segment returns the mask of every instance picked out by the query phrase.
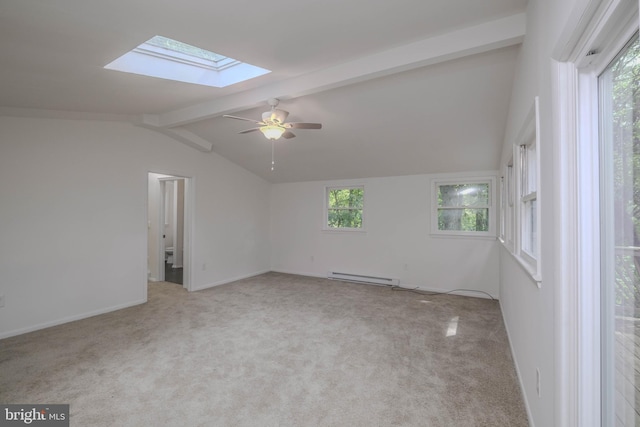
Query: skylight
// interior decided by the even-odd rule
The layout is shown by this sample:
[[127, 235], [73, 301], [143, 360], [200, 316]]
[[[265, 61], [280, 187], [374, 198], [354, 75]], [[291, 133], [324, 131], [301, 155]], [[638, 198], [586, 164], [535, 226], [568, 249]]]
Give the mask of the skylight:
[[244, 81], [269, 73], [269, 70], [238, 61], [232, 58], [175, 40], [162, 36], [157, 35], [105, 66], [104, 68], [114, 70], [171, 80], [216, 87], [223, 87]]

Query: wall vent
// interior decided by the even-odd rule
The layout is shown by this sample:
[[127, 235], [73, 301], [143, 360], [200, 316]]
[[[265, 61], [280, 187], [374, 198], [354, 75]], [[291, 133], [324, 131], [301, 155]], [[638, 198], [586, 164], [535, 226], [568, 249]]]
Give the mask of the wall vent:
[[349, 282], [387, 286], [398, 286], [399, 280], [397, 279], [380, 277], [361, 275], [347, 273], [335, 272], [329, 272], [327, 277], [332, 280], [346, 281]]

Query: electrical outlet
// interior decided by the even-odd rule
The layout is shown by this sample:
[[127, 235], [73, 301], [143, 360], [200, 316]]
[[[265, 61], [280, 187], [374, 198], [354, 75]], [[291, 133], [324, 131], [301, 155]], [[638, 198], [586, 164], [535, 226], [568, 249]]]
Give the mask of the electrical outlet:
[[1, 294], [0, 297], [0, 307], [4, 307], [5, 305], [5, 298], [4, 294]]
[[403, 267], [404, 271], [408, 271], [409, 267], [409, 265], [405, 263]]
[[541, 391], [540, 389], [541, 387], [540, 382], [541, 384], [540, 376], [540, 372], [539, 368], [536, 368], [536, 389], [538, 397], [542, 396], [541, 395]]
[[202, 271], [206, 271], [207, 267], [207, 265], [208, 264], [204, 263], [202, 265]]
[[315, 259], [313, 255], [310, 256], [310, 261], [313, 262], [314, 262]]

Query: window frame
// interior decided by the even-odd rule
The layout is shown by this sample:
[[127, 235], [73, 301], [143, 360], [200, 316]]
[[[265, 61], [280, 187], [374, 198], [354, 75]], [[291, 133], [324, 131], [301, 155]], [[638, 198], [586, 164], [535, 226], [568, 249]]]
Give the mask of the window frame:
[[[513, 220], [511, 241], [507, 235], [501, 242], [535, 282], [539, 289], [542, 283], [541, 242], [541, 213], [540, 174], [540, 146], [539, 99], [537, 95], [512, 146], [512, 156], [505, 166], [505, 175], [509, 176], [511, 167], [511, 193], [507, 195], [512, 202], [507, 213]], [[531, 237], [532, 227], [530, 216], [530, 205], [534, 200], [536, 205], [535, 230], [535, 248], [531, 252], [524, 243], [526, 237]], [[515, 163], [514, 159], [519, 159]]]
[[[366, 232], [366, 220], [365, 216], [366, 202], [366, 189], [364, 184], [357, 185], [329, 185], [324, 187], [323, 217], [323, 221], [322, 230], [329, 232], [336, 232], [340, 233], [345, 232]], [[362, 226], [357, 228], [353, 227], [329, 227], [329, 213], [330, 209], [329, 204], [329, 195], [331, 190], [342, 190], [344, 189], [362, 189], [363, 193], [362, 207], [361, 210]]]
[[[474, 238], [484, 238], [495, 239], [496, 237], [496, 181], [496, 176], [492, 175], [487, 175], [483, 176], [450, 178], [433, 178], [431, 181], [431, 235], [435, 237], [451, 237]], [[438, 213], [441, 207], [438, 204], [438, 188], [442, 185], [472, 185], [475, 184], [488, 184], [489, 188], [489, 204], [480, 208], [488, 208], [488, 231], [472, 231], [438, 230]]]
[[550, 147], [557, 159], [554, 167], [558, 184], [555, 188], [554, 199], [565, 203], [555, 203], [554, 214], [563, 227], [556, 230], [554, 244], [557, 251], [556, 276], [562, 278], [562, 285], [556, 289], [555, 326], [563, 344], [557, 346], [556, 361], [564, 368], [555, 388], [559, 402], [556, 406], [555, 420], [558, 425], [578, 425], [586, 427], [597, 427], [609, 423], [610, 402], [604, 402], [602, 398], [601, 312], [600, 263], [601, 244], [600, 239], [600, 179], [598, 96], [597, 77], [638, 29], [638, 2], [622, 2], [615, 0], [587, 0], [576, 3], [567, 29], [558, 40], [552, 55], [554, 95], [552, 107], [558, 111], [553, 134], [557, 143]]
[[[519, 205], [520, 209], [519, 246], [520, 256], [536, 270], [540, 251], [538, 244], [538, 236], [540, 227], [539, 218], [540, 220], [537, 190], [539, 187], [537, 180], [539, 173], [539, 163], [537, 146], [536, 141], [536, 135], [527, 142], [519, 146], [520, 162], [520, 170], [519, 176], [520, 180]], [[535, 218], [532, 218], [532, 210], [535, 214]], [[534, 202], [536, 205], [535, 211], [533, 209]]]
[[[622, 35], [618, 43], [612, 46], [610, 54], [616, 53], [610, 60], [607, 56], [607, 62], [599, 61], [591, 67], [595, 78], [596, 90], [598, 123], [599, 171], [599, 209], [600, 224], [599, 231], [600, 278], [599, 287], [600, 306], [601, 388], [601, 401], [602, 421], [603, 425], [619, 422], [616, 417], [620, 411], [616, 389], [618, 374], [628, 379], [628, 374], [617, 372], [618, 362], [614, 361], [620, 356], [615, 354], [616, 345], [614, 343], [617, 330], [615, 323], [615, 318], [620, 315], [615, 312], [615, 287], [607, 284], [609, 279], [615, 280], [616, 263], [611, 261], [611, 256], [615, 256], [616, 248], [615, 229], [613, 192], [614, 184], [614, 170], [613, 166], [614, 150], [611, 140], [604, 136], [608, 131], [611, 132], [611, 123], [603, 121], [602, 110], [606, 109], [607, 102], [603, 96], [612, 94], [605, 91], [600, 79], [613, 63], [633, 43], [637, 43], [639, 39], [637, 22], [633, 26], [635, 30], [630, 38], [627, 34], [626, 43]], [[631, 409], [637, 412], [639, 408], [634, 405]]]
[[515, 178], [514, 171], [513, 156], [511, 156], [503, 168], [501, 199], [500, 223], [501, 227], [499, 241], [513, 253], [514, 249], [515, 217], [514, 189], [515, 187]]

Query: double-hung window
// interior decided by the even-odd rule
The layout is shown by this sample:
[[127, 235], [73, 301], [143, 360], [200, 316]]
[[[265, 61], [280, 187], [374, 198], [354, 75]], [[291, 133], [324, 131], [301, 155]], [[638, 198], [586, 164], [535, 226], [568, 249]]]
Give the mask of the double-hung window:
[[538, 257], [537, 232], [537, 158], [535, 139], [534, 138], [519, 147], [520, 161], [520, 183], [521, 225], [520, 229], [521, 237], [521, 256], [525, 257], [529, 263], [534, 264]]
[[505, 168], [505, 174], [504, 178], [505, 184], [505, 198], [504, 203], [505, 207], [504, 218], [504, 222], [505, 228], [503, 238], [503, 242], [512, 252], [514, 248], [515, 216], [515, 205], [514, 201], [515, 189], [515, 178], [514, 173], [513, 158], [511, 158]]
[[539, 229], [541, 224], [540, 212], [539, 173], [539, 102], [537, 96], [528, 114], [514, 143], [513, 155], [505, 167], [504, 211], [503, 212], [504, 233], [501, 237], [502, 242], [540, 287], [542, 282], [541, 274]]
[[364, 228], [364, 186], [352, 186], [348, 187], [326, 187], [325, 202], [325, 217], [324, 230], [343, 230], [362, 231]]
[[494, 225], [494, 215], [493, 194], [495, 183], [494, 177], [454, 180], [443, 180], [437, 179], [433, 180], [433, 202], [434, 210], [432, 224], [432, 234], [437, 235], [482, 236], [495, 236]]

